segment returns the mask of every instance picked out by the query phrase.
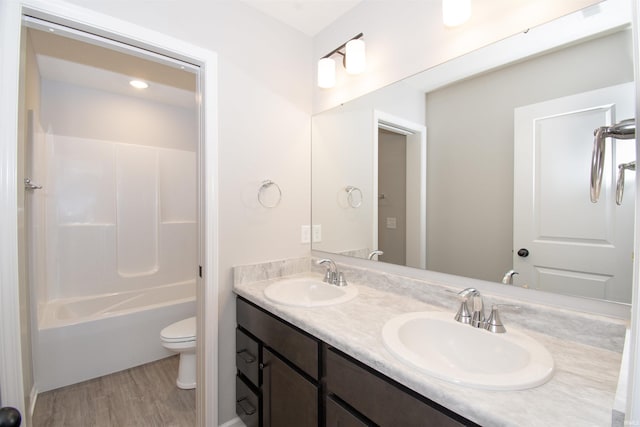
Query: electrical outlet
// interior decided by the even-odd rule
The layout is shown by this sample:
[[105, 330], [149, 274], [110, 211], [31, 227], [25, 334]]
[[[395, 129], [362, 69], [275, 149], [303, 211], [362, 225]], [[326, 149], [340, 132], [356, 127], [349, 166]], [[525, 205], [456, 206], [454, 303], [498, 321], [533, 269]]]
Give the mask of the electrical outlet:
[[311, 227], [308, 225], [302, 225], [301, 228], [301, 243], [305, 244], [306, 243], [310, 243], [311, 239]]
[[312, 226], [312, 240], [315, 244], [322, 241], [322, 236], [321, 225], [317, 224]]

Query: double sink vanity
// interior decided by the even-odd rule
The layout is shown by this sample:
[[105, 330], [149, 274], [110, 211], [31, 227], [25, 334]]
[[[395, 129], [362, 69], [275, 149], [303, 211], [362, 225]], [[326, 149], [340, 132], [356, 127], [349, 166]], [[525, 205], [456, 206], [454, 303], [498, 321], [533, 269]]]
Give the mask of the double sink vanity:
[[[470, 313], [477, 315], [482, 302], [479, 293], [455, 295], [464, 289], [341, 265], [347, 286], [324, 283], [322, 273], [309, 259], [235, 268], [234, 290], [237, 295], [237, 412], [247, 426], [304, 426], [427, 425], [596, 426], [611, 425], [613, 404], [618, 378], [625, 327], [624, 322], [550, 307], [510, 301], [484, 295], [484, 302], [489, 308], [502, 303], [505, 333], [494, 332], [454, 318], [465, 299]], [[487, 326], [488, 318], [480, 326]]]

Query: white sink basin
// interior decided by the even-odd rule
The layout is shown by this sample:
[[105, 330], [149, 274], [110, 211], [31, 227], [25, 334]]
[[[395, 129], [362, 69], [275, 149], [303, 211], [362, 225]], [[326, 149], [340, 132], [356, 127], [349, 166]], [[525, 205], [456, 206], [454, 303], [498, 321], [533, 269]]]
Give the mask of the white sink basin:
[[285, 305], [305, 307], [313, 307], [333, 305], [346, 302], [354, 298], [358, 293], [357, 287], [351, 284], [341, 287], [329, 284], [317, 279], [309, 278], [298, 278], [294, 279], [288, 279], [276, 282], [268, 286], [264, 291], [266, 298], [273, 302]]
[[507, 332], [499, 334], [476, 328], [454, 321], [452, 313], [440, 312], [418, 312], [404, 314], [393, 318], [384, 325], [382, 333], [384, 344], [393, 355], [411, 366], [440, 379], [471, 387], [492, 390], [519, 390], [536, 387], [546, 382], [552, 377], [554, 370], [554, 362], [551, 355], [545, 347], [530, 337], [507, 326]]

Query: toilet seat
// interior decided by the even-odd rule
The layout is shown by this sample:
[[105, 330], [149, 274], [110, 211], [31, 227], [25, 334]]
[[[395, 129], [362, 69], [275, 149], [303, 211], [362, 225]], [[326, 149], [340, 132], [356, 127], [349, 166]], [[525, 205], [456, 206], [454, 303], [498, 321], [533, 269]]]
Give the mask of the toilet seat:
[[191, 317], [186, 319], [176, 322], [162, 329], [160, 336], [162, 341], [168, 343], [177, 343], [196, 342], [196, 317]]
[[179, 357], [178, 376], [175, 384], [182, 389], [192, 389], [196, 387], [196, 317], [191, 317], [186, 319], [176, 322], [164, 328], [160, 333], [161, 345], [167, 349], [179, 353]]

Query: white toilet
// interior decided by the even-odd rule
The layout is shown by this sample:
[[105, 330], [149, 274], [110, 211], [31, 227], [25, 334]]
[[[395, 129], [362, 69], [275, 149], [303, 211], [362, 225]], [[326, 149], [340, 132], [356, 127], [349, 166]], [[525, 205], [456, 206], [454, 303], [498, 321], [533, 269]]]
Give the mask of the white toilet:
[[161, 343], [165, 348], [180, 354], [178, 377], [176, 381], [177, 386], [182, 389], [192, 389], [196, 387], [196, 317], [192, 317], [176, 322], [164, 328], [160, 333]]

